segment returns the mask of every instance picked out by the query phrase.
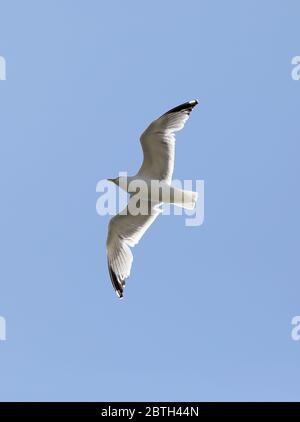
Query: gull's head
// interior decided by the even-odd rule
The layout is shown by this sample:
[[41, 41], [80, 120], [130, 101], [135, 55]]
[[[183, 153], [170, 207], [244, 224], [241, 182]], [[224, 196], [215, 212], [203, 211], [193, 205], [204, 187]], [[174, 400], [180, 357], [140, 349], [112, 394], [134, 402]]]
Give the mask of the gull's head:
[[119, 181], [120, 183], [119, 179], [121, 178], [118, 177], [114, 179], [106, 179], [109, 181], [117, 185], [119, 185]]
[[106, 179], [109, 181], [113, 183], [126, 191], [127, 191], [128, 185], [128, 180], [127, 176], [120, 176], [114, 179]]

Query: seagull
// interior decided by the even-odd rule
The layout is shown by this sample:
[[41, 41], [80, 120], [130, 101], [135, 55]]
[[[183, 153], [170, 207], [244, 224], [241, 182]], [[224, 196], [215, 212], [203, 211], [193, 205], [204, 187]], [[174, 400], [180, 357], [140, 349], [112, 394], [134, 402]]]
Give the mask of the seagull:
[[[125, 282], [130, 275], [133, 259], [131, 248], [138, 244], [144, 234], [162, 211], [160, 207], [164, 202], [172, 203], [188, 209], [193, 209], [197, 200], [197, 192], [182, 190], [171, 186], [175, 155], [175, 133], [183, 128], [193, 108], [199, 103], [195, 99], [173, 108], [152, 122], [143, 133], [140, 138], [143, 154], [143, 163], [137, 174], [131, 178], [123, 176], [108, 180], [131, 194], [129, 201], [125, 209], [111, 219], [109, 223], [106, 247], [109, 273], [113, 287], [118, 297], [123, 298]], [[130, 183], [140, 182], [148, 189], [139, 189], [139, 202], [146, 206], [148, 212], [131, 212], [137, 202], [137, 193], [129, 189]], [[164, 187], [156, 194], [149, 194], [149, 187], [153, 181], [158, 181]], [[167, 194], [163, 195], [164, 188], [167, 188]]]

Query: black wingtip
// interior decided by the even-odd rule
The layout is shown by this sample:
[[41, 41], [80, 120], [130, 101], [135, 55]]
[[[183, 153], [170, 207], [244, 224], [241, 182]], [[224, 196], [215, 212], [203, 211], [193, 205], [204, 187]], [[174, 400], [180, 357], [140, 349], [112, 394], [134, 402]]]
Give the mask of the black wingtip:
[[115, 273], [109, 264], [108, 262], [108, 267], [111, 280], [112, 284], [118, 298], [122, 299], [125, 285], [125, 280], [123, 280], [119, 281], [119, 280]]
[[196, 99], [186, 102], [170, 110], [166, 113], [164, 114], [174, 113], [182, 111], [186, 111], [189, 113], [191, 112], [194, 107], [198, 104], [198, 100]]
[[123, 296], [123, 291], [122, 291], [118, 289], [117, 291], [116, 289], [116, 294], [119, 299], [121, 299], [125, 296]]

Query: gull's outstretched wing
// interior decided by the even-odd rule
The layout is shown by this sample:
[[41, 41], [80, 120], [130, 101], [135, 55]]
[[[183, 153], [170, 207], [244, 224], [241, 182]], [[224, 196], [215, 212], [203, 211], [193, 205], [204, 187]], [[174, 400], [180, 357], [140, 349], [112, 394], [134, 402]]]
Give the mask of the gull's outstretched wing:
[[153, 121], [143, 133], [140, 139], [144, 155], [144, 159], [138, 175], [146, 177], [150, 179], [161, 180], [171, 182], [174, 167], [175, 151], [175, 132], [181, 130], [188, 119], [190, 113], [194, 107], [198, 104], [198, 100], [192, 100], [170, 110], [154, 121]]
[[108, 267], [112, 284], [119, 298], [123, 297], [123, 292], [125, 284], [125, 280], [129, 277], [133, 259], [133, 256], [130, 247], [134, 247], [140, 240], [150, 226], [161, 212], [158, 206], [151, 203], [149, 203], [148, 215], [134, 215], [130, 214], [130, 200], [125, 209], [110, 220], [108, 229], [107, 246]]

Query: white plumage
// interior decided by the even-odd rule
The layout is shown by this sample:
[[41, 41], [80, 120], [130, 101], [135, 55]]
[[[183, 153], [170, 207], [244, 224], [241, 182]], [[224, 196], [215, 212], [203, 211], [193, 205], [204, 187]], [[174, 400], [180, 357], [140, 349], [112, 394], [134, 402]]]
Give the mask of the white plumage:
[[[197, 199], [197, 192], [183, 191], [170, 186], [174, 169], [175, 149], [175, 133], [183, 128], [193, 108], [198, 104], [198, 100], [193, 100], [170, 110], [157, 119], [153, 121], [143, 133], [140, 139], [143, 151], [144, 159], [141, 167], [136, 176], [125, 178], [108, 179], [127, 191], [127, 185], [131, 182], [142, 180], [148, 185], [154, 180], [160, 181], [172, 191], [172, 199], [168, 201], [190, 209], [194, 206]], [[150, 226], [161, 212], [160, 204], [166, 198], [141, 197], [146, 204], [148, 210], [147, 215], [133, 215], [130, 211], [135, 199], [134, 195], [132, 195], [126, 208], [110, 220], [108, 231], [107, 244], [108, 267], [113, 286], [118, 296], [122, 298], [125, 284], [125, 280], [129, 277], [133, 260], [133, 256], [130, 248], [136, 245]]]

